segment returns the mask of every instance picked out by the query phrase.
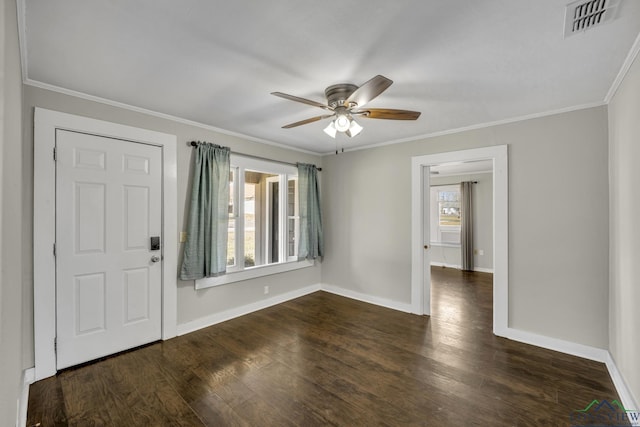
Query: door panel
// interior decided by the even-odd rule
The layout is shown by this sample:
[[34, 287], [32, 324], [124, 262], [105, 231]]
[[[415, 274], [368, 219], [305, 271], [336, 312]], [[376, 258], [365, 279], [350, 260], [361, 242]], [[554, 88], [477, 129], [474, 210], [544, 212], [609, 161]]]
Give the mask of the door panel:
[[155, 255], [161, 260], [161, 251], [150, 251], [150, 236], [161, 236], [162, 160], [160, 147], [66, 131], [58, 130], [56, 134], [56, 304], [57, 370], [161, 339], [161, 282], [162, 262], [154, 262], [150, 259]]

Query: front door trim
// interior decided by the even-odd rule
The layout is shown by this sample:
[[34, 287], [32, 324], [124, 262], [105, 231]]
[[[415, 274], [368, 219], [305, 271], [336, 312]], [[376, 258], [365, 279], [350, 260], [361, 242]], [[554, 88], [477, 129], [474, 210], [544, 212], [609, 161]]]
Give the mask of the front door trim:
[[54, 250], [55, 236], [55, 163], [53, 159], [57, 129], [93, 134], [104, 137], [120, 139], [155, 145], [162, 147], [163, 171], [163, 194], [162, 198], [164, 246], [162, 304], [162, 338], [167, 339], [176, 336], [177, 326], [177, 177], [177, 136], [39, 108], [35, 108], [34, 124], [34, 289], [34, 325], [35, 381], [39, 380], [56, 374], [55, 339], [56, 335], [55, 264]]

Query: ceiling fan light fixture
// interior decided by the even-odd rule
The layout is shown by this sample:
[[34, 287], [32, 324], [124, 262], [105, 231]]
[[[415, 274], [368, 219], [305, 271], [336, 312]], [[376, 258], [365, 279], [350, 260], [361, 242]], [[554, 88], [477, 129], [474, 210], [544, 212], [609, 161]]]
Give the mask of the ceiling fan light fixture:
[[358, 135], [363, 129], [355, 120], [351, 120], [351, 124], [349, 128], [346, 132], [346, 134], [350, 137], [354, 137]]
[[333, 121], [332, 120], [326, 128], [324, 128], [324, 132], [328, 135], [333, 138], [337, 137], [336, 136], [337, 131]]
[[336, 118], [333, 122], [334, 125], [336, 130], [340, 132], [345, 132], [349, 129], [351, 125], [351, 121], [349, 117], [347, 115], [343, 114], [338, 114]]

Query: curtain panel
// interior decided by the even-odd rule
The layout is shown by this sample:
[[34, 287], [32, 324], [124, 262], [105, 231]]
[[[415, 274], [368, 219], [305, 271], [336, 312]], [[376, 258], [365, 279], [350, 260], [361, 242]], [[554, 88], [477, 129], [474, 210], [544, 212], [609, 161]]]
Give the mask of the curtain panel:
[[473, 182], [469, 181], [460, 183], [461, 201], [461, 258], [462, 270], [473, 271], [474, 269], [473, 236]]
[[180, 273], [180, 280], [191, 280], [221, 275], [226, 273], [228, 229], [229, 215], [228, 211], [229, 203], [230, 148], [207, 143], [201, 143], [195, 147], [195, 152], [193, 168], [192, 190], [188, 217], [187, 238], [184, 248], [184, 255]]
[[320, 199], [318, 181], [318, 171], [315, 165], [307, 164], [298, 164], [299, 211], [300, 221], [300, 235], [298, 247], [298, 259], [313, 259], [324, 256], [324, 248]]

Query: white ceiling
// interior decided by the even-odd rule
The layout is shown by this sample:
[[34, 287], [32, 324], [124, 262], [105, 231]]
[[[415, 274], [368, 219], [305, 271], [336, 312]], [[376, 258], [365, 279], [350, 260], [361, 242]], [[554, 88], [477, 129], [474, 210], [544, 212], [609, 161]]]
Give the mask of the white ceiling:
[[[603, 103], [640, 32], [640, 0], [622, 0], [615, 21], [563, 39], [564, 12], [567, 0], [516, 1], [512, 0], [379, 0], [359, 1], [242, 0], [224, 1], [200, 0], [60, 0], [56, 1], [18, 0], [23, 13], [22, 37], [26, 83], [65, 89], [196, 122], [260, 140], [320, 153], [363, 146], [399, 141], [482, 124]], [[365, 131], [353, 139], [341, 134], [334, 140], [322, 133], [326, 120], [287, 130], [280, 126], [324, 113], [321, 109], [271, 96], [270, 92], [277, 91], [324, 102], [324, 87], [345, 81], [359, 85], [380, 73], [395, 83], [367, 106], [374, 108], [395, 108], [422, 111], [422, 115], [416, 122], [358, 119]]]

